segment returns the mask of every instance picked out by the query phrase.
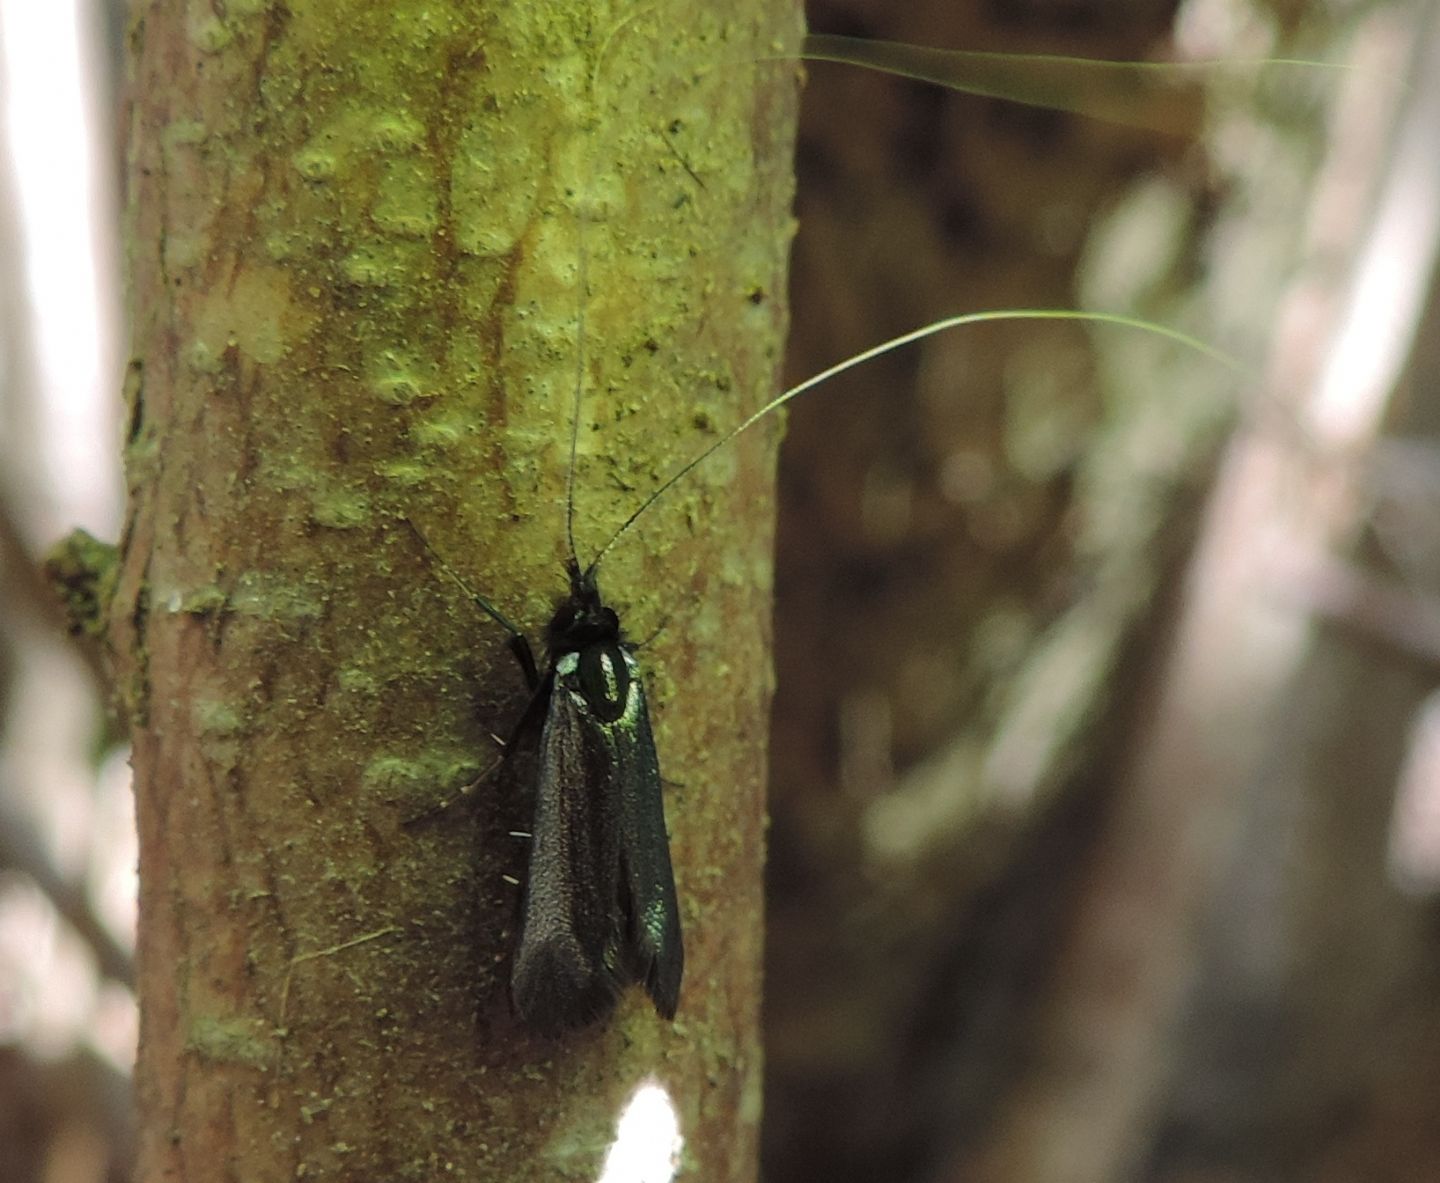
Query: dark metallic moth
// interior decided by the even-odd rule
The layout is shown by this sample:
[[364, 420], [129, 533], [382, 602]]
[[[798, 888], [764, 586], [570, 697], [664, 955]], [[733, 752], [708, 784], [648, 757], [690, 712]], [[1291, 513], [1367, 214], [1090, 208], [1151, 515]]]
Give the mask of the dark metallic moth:
[[[530, 853], [510, 982], [513, 1009], [527, 1025], [549, 1034], [606, 1017], [625, 986], [640, 981], [663, 1018], [675, 1016], [683, 971], [683, 944], [665, 821], [658, 761], [639, 667], [624, 638], [617, 614], [602, 602], [593, 565], [583, 570], [573, 556], [567, 565], [570, 589], [546, 628], [546, 666], [542, 675], [529, 640], [485, 598], [465, 587], [478, 606], [510, 633], [510, 647], [525, 676], [531, 699], [506, 748], [507, 757], [538, 733]], [[463, 588], [465, 583], [435, 555]]]
[[627, 983], [641, 982], [663, 1018], [675, 1017], [683, 969], [683, 945], [663, 807], [659, 768], [639, 666], [624, 641], [616, 613], [602, 602], [592, 568], [584, 572], [573, 559], [569, 565], [570, 594], [553, 615], [546, 632], [548, 667], [535, 696], [545, 704], [529, 867], [511, 979], [512, 1000], [521, 1018], [540, 1029], [580, 1025], [605, 1015]]

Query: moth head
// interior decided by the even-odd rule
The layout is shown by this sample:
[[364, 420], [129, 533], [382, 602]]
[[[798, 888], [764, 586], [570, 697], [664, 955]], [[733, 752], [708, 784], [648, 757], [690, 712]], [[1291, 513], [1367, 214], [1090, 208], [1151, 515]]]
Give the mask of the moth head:
[[573, 560], [566, 565], [571, 589], [568, 597], [558, 605], [546, 630], [547, 646], [552, 656], [581, 650], [594, 645], [621, 642], [621, 630], [617, 614], [603, 603], [593, 569], [582, 570]]

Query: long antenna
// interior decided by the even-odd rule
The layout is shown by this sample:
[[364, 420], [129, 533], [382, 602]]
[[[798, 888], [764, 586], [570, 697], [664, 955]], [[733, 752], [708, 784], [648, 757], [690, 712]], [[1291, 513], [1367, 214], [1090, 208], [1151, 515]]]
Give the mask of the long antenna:
[[687, 462], [646, 497], [600, 549], [586, 570], [587, 576], [593, 574], [601, 560], [615, 544], [658, 499], [718, 450], [755, 425], [768, 415], [809, 390], [842, 373], [904, 346], [951, 329], [988, 322], [1026, 320], [1069, 320], [1141, 329], [1178, 343], [1242, 373], [1245, 368], [1230, 355], [1176, 329], [1122, 314], [1053, 309], [985, 311], [948, 317], [886, 341], [836, 364], [777, 396]]
[[[579, 562], [574, 533], [575, 500], [574, 496], [580, 420], [583, 401], [586, 331], [586, 305], [588, 300], [587, 259], [585, 240], [586, 213], [585, 208], [586, 194], [582, 192], [578, 199], [579, 206], [576, 224], [577, 238], [577, 284], [578, 288], [575, 354], [575, 382], [571, 420], [571, 431], [567, 485], [566, 531], [570, 557], [578, 568]], [[588, 189], [588, 175], [585, 182]]]
[[[583, 155], [584, 165], [580, 191], [577, 195], [576, 241], [577, 245], [577, 293], [575, 389], [573, 398], [570, 449], [567, 483], [566, 533], [569, 552], [574, 568], [580, 568], [574, 532], [576, 470], [580, 421], [583, 399], [586, 335], [586, 309], [588, 302], [588, 257], [586, 245], [587, 207], [594, 179], [593, 144], [587, 144]], [[589, 81], [589, 98], [594, 119], [599, 117], [599, 84], [602, 63], [610, 43], [627, 23], [654, 5], [634, 11], [612, 28], [601, 43], [596, 55]]]
[[509, 633], [513, 637], [523, 636], [520, 629], [510, 621], [486, 598], [473, 590], [463, 578], [435, 549], [424, 535], [409, 517], [400, 518], [430, 556], [441, 568], [482, 611]]
[[533, 692], [540, 682], [538, 669], [530, 644], [520, 629], [485, 597], [474, 591], [464, 579], [435, 549], [424, 535], [409, 517], [400, 518], [430, 556], [441, 568], [481, 610], [510, 634], [509, 647], [522, 667], [528, 685]]

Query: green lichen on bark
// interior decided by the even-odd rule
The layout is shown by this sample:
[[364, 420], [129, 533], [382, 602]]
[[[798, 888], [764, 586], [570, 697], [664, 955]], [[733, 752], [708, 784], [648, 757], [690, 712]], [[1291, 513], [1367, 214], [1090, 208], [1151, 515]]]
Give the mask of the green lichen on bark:
[[118, 550], [114, 545], [100, 541], [82, 529], [75, 529], [51, 548], [44, 560], [45, 577], [61, 603], [71, 634], [99, 641], [105, 638], [106, 623], [118, 571]]

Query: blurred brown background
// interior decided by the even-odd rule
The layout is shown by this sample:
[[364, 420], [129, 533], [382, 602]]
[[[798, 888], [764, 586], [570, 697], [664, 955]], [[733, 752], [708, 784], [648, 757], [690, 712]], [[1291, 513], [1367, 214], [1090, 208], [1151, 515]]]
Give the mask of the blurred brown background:
[[990, 307], [1067, 306], [1133, 312], [1185, 329], [1244, 358], [1248, 378], [1135, 334], [1062, 324], [988, 326], [936, 338], [794, 409], [783, 464], [769, 957], [768, 1178], [997, 1181], [1439, 1179], [1434, 904], [1440, 777], [1419, 731], [1440, 645], [1435, 578], [1434, 243], [1440, 116], [1434, 11], [1413, 6], [998, 2], [811, 5], [811, 29], [934, 45], [1127, 59], [1325, 57], [1353, 70], [1206, 70], [1207, 114], [1148, 132], [818, 65], [811, 68], [799, 156], [801, 229], [793, 264], [796, 377], [861, 344], [948, 312]]

